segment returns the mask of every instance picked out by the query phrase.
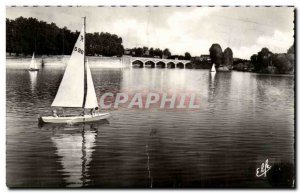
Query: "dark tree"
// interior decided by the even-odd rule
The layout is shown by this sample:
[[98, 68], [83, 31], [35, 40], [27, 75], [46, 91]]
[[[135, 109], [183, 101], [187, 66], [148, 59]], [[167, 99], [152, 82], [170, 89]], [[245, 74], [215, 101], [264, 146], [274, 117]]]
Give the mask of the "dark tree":
[[292, 65], [291, 71], [294, 71], [295, 61], [295, 54], [294, 49], [295, 51], [294, 46], [294, 44], [288, 49], [287, 56], [289, 60]]
[[233, 64], [233, 53], [232, 51], [229, 47], [225, 49], [223, 55], [223, 64], [226, 66], [232, 66]]
[[87, 54], [90, 55], [94, 55], [113, 56], [119, 56], [123, 54], [124, 50], [124, 49], [122, 45], [122, 39], [117, 36], [113, 34], [107, 33], [100, 33], [100, 35], [97, 31], [97, 33], [91, 34], [87, 34], [86, 36], [86, 40]]
[[172, 59], [185, 60], [185, 57], [181, 55], [173, 55], [171, 56], [167, 59]]
[[6, 20], [6, 52], [10, 54], [10, 56], [13, 51], [13, 39], [15, 35], [14, 36], [14, 31], [13, 22], [11, 20], [7, 19]]
[[144, 46], [143, 49], [143, 55], [148, 56], [149, 54], [149, 48]]
[[190, 60], [191, 58], [191, 54], [188, 52], [186, 52], [184, 57], [186, 61], [187, 60]]
[[154, 49], [151, 47], [149, 51], [149, 56], [154, 57]]
[[156, 56], [160, 58], [162, 58], [163, 52], [163, 51], [158, 48], [156, 48], [153, 52], [154, 54], [154, 58]]
[[163, 55], [166, 59], [167, 58], [171, 56], [171, 53], [168, 48], [167, 48], [163, 50]]
[[265, 68], [266, 70], [268, 66], [272, 65], [272, 54], [273, 56], [272, 52], [270, 52], [268, 48], [261, 48], [263, 49], [259, 52], [258, 52], [256, 60], [256, 62], [252, 64], [254, 64], [255, 71], [258, 72], [265, 71]]
[[132, 49], [133, 53], [133, 56], [138, 57], [142, 57], [144, 52], [143, 49], [144, 48], [137, 47], [139, 48], [134, 48]]
[[289, 58], [287, 54], [274, 54], [272, 57], [273, 65], [277, 67], [278, 74], [279, 73], [288, 73], [292, 71], [293, 69], [293, 64]]
[[211, 59], [213, 64], [214, 63], [215, 63], [217, 68], [222, 64], [223, 54], [221, 46], [218, 44], [212, 44], [212, 45], [209, 50]]
[[270, 52], [268, 48], [261, 48], [263, 49], [259, 52], [258, 53], [258, 63], [262, 64], [265, 67], [271, 65], [272, 53], [273, 52]]
[[258, 55], [257, 54], [253, 54], [250, 58], [250, 62], [253, 64], [256, 64], [257, 63], [257, 59]]

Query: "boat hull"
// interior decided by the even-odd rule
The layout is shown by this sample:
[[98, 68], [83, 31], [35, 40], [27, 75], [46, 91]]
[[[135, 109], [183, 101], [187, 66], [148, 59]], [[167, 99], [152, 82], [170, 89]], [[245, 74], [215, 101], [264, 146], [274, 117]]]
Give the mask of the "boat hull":
[[28, 69], [28, 71], [39, 71], [39, 69]]
[[231, 70], [226, 66], [221, 66], [223, 67], [219, 67], [218, 70], [218, 71], [223, 72], [230, 72]]
[[98, 113], [94, 115], [75, 116], [65, 116], [59, 117], [47, 116], [43, 116], [39, 118], [39, 122], [42, 123], [57, 123], [55, 124], [62, 123], [72, 124], [75, 123], [92, 122], [93, 122], [109, 118], [110, 117], [110, 113]]

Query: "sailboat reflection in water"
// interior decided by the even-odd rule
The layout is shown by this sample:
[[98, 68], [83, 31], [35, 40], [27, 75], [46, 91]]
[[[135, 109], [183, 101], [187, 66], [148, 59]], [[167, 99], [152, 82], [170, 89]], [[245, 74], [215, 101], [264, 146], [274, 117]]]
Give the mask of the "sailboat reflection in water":
[[30, 80], [31, 87], [31, 91], [34, 92], [37, 84], [37, 76], [38, 72], [36, 71], [28, 71]]
[[56, 149], [56, 153], [59, 158], [59, 163], [61, 163], [65, 183], [67, 187], [81, 187], [88, 186], [91, 181], [89, 173], [90, 169], [90, 163], [92, 159], [92, 155], [95, 150], [97, 136], [101, 125], [108, 124], [108, 120], [102, 120], [96, 123], [90, 123], [70, 125], [52, 124], [45, 125], [40, 129], [50, 129], [53, 131], [53, 135], [50, 138], [54, 145]]

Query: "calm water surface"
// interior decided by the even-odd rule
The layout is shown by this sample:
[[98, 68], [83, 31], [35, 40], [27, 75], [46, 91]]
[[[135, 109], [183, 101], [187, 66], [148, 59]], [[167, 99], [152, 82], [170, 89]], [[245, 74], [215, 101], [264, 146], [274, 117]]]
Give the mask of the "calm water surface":
[[[7, 185], [11, 187], [132, 187], [136, 188], [143, 187], [155, 188], [166, 187], [258, 187], [293, 186], [294, 154], [294, 76], [262, 75], [242, 72], [218, 73], [212, 77], [208, 70], [152, 69], [102, 69], [92, 68], [92, 74], [98, 97], [105, 92], [121, 92], [127, 90], [153, 90], [165, 92], [171, 90], [194, 92], [200, 97], [200, 109], [196, 111], [166, 111], [155, 109], [147, 110], [136, 110], [123, 108], [111, 111], [112, 117], [108, 120], [96, 124], [54, 125], [38, 126], [37, 117], [51, 112], [50, 106], [54, 98], [64, 72], [64, 67], [56, 67], [46, 66], [36, 73], [32, 73], [20, 68], [7, 67], [6, 79], [7, 127], [6, 133], [7, 137]], [[272, 168], [265, 177], [257, 178], [256, 171], [267, 158]]]

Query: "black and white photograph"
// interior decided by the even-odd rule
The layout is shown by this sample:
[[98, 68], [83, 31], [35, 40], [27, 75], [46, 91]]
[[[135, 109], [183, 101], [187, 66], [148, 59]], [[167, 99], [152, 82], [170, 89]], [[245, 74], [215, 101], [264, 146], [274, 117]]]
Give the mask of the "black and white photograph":
[[42, 5], [36, 6], [6, 6], [5, 37], [6, 56], [5, 60], [6, 154], [6, 185], [9, 189], [22, 188], [40, 188], [155, 189], [202, 189], [207, 188], [292, 189], [296, 188], [296, 88], [296, 58], [295, 54], [296, 10], [294, 6], [182, 6], [170, 5], [128, 6]]

